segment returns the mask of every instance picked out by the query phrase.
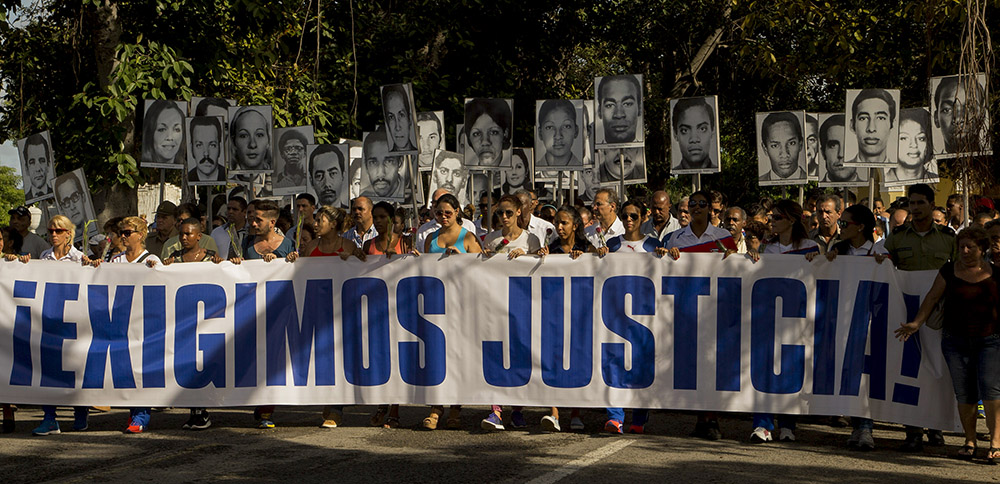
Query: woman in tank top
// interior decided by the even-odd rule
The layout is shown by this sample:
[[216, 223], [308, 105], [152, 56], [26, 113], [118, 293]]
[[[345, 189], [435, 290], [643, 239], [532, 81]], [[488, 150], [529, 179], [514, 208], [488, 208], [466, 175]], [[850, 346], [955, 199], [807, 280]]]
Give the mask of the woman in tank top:
[[338, 217], [343, 211], [342, 209], [324, 205], [317, 212], [315, 216], [316, 224], [315, 229], [318, 237], [305, 245], [298, 251], [293, 251], [286, 256], [286, 261], [293, 262], [300, 257], [338, 256], [346, 261], [352, 254], [361, 260], [365, 260], [365, 253], [353, 242], [341, 236], [337, 226]]
[[382, 201], [374, 205], [372, 211], [373, 223], [378, 234], [375, 238], [364, 243], [363, 250], [368, 255], [385, 255], [389, 257], [396, 254], [405, 254], [409, 252], [409, 243], [403, 235], [403, 221], [405, 217], [402, 213], [397, 213], [390, 203]]

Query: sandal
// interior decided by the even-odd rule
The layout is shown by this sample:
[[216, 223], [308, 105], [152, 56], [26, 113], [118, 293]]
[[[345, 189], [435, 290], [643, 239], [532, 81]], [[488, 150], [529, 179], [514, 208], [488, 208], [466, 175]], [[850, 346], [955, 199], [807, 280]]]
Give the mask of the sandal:
[[975, 455], [976, 447], [971, 445], [966, 444], [962, 446], [956, 455], [957, 459], [969, 461], [973, 459]]
[[991, 447], [987, 455], [986, 461], [988, 465], [996, 465], [998, 460], [1000, 460], [1000, 448]]
[[435, 430], [437, 427], [439, 419], [439, 414], [433, 413], [424, 419], [423, 418], [422, 427], [427, 430]]
[[447, 428], [453, 430], [459, 430], [462, 428], [460, 410], [452, 408], [449, 412], [447, 420]]
[[389, 416], [391, 417], [386, 418], [384, 423], [383, 428], [390, 429], [394, 429], [400, 427], [400, 422], [398, 417], [393, 417]]
[[388, 411], [388, 407], [379, 406], [376, 412], [371, 416], [370, 421], [370, 426], [375, 427], [383, 426], [382, 425]]

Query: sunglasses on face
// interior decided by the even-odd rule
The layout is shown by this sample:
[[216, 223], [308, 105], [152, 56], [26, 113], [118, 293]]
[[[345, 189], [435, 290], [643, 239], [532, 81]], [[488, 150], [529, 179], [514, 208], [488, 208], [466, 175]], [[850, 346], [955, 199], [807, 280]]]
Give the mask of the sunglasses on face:
[[68, 232], [68, 230], [67, 229], [57, 228], [49, 228], [48, 231], [49, 234], [60, 234]]
[[627, 213], [625, 214], [624, 214], [629, 220], [636, 221], [640, 218], [639, 214], [635, 213]]
[[705, 208], [709, 206], [709, 202], [705, 200], [701, 200], [695, 201], [691, 200], [690, 202], [689, 200], [689, 208], [697, 207], [701, 208]]
[[841, 229], [846, 229], [848, 226], [853, 225], [860, 225], [859, 223], [851, 221], [846, 221], [842, 219], [837, 221], [838, 225]]
[[497, 211], [498, 215], [501, 217], [510, 218], [514, 216], [515, 215], [515, 211], [511, 210], [503, 210], [501, 211]]
[[124, 230], [120, 231], [120, 236], [124, 238], [130, 237], [133, 233], [137, 233], [135, 231], [131, 230]]
[[448, 211], [439, 210], [435, 211], [436, 216], [450, 217], [456, 212], [452, 211]]

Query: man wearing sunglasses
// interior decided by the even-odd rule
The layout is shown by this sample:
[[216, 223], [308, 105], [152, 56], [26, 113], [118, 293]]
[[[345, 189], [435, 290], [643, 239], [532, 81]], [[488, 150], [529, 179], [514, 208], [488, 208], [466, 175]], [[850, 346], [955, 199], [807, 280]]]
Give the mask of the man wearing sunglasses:
[[843, 208], [842, 201], [839, 196], [830, 194], [825, 194], [818, 197], [816, 203], [816, 209], [815, 213], [818, 218], [819, 226], [809, 234], [811, 239], [817, 242], [821, 254], [825, 254], [832, 249], [834, 245], [840, 241], [840, 228], [838, 224]]

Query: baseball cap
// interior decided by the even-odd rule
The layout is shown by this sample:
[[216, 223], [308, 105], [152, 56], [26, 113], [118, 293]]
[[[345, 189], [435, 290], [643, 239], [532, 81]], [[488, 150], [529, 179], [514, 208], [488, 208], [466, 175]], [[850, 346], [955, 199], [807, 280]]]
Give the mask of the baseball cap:
[[31, 215], [29, 209], [25, 206], [22, 205], [8, 211], [8, 215], [29, 216]]
[[158, 205], [155, 214], [159, 215], [163, 215], [176, 216], [177, 206], [172, 202], [168, 201], [164, 201]]

